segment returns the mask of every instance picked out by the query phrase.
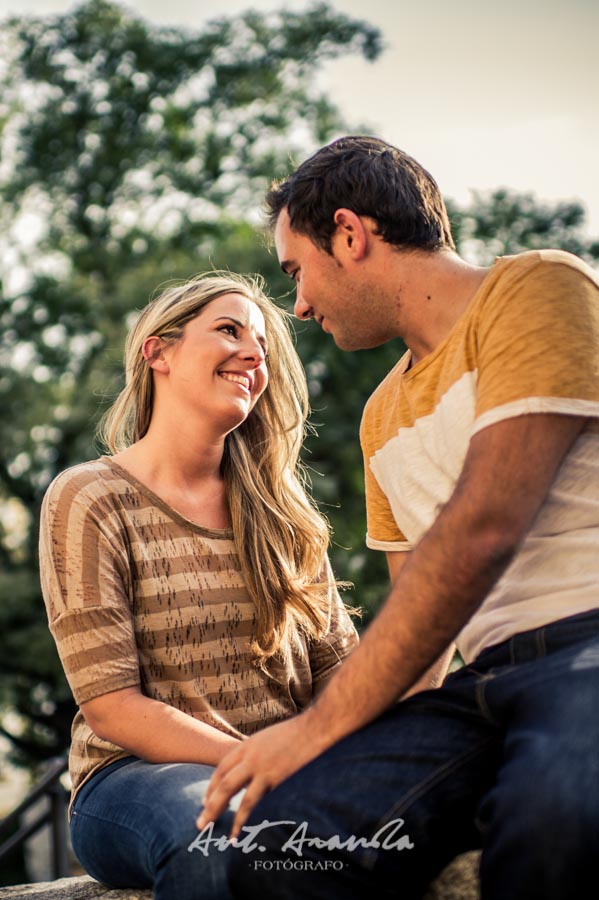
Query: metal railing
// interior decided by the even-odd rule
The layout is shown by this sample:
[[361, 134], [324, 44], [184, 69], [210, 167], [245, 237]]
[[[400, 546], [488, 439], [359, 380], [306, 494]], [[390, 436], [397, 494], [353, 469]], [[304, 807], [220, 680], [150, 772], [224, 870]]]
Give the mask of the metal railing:
[[[51, 827], [52, 869], [54, 879], [70, 875], [69, 867], [67, 829], [67, 810], [69, 793], [63, 786], [60, 779], [67, 770], [68, 764], [66, 757], [58, 757], [51, 760], [46, 773], [26, 798], [7, 816], [0, 823], [0, 862], [23, 845], [27, 840], [44, 827]], [[4, 836], [20, 823], [21, 816], [44, 796], [48, 796], [50, 801], [48, 807], [31, 820], [20, 826], [15, 833], [6, 838]]]

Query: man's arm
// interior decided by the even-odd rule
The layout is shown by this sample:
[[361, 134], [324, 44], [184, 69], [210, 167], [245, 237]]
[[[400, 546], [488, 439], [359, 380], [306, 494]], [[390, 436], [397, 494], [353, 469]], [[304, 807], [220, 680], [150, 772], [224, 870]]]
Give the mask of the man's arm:
[[460, 478], [451, 497], [425, 535], [412, 552], [395, 581], [389, 598], [366, 632], [360, 644], [313, 705], [303, 714], [259, 733], [226, 756], [212, 779], [199, 827], [220, 815], [230, 797], [247, 784], [247, 789], [235, 820], [232, 833], [236, 835], [253, 807], [264, 794], [337, 741], [371, 721], [411, 687], [436, 660], [471, 617], [510, 562], [518, 546], [537, 515], [564, 458], [584, 426], [585, 418], [548, 414], [535, 414], [509, 419], [483, 429], [472, 438]]
[[[424, 674], [420, 679], [414, 683], [404, 695], [402, 699], [424, 690], [435, 688], [440, 686], [446, 676], [455, 653], [455, 645], [451, 641], [449, 647], [445, 649], [439, 658]], [[386, 555], [390, 578], [392, 588], [401, 570], [410, 557], [410, 551], [402, 551], [400, 552], [387, 552]]]

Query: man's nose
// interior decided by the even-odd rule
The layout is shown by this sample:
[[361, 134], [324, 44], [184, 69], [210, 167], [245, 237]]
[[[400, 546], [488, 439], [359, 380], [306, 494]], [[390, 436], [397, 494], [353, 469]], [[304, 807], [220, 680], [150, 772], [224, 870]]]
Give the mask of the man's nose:
[[314, 314], [313, 308], [304, 300], [301, 290], [301, 288], [298, 284], [296, 298], [294, 306], [294, 314], [297, 318], [305, 320], [311, 318]]

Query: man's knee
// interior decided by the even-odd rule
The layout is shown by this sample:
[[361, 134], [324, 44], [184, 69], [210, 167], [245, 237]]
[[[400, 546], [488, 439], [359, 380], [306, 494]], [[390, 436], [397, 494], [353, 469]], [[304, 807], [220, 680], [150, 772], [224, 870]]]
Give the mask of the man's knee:
[[481, 822], [484, 839], [483, 871], [499, 878], [499, 871], [513, 870], [516, 858], [521, 883], [545, 883], [547, 888], [569, 878], [573, 867], [580, 871], [594, 859], [599, 841], [599, 799], [596, 789], [584, 789], [583, 785], [592, 767], [588, 761], [584, 773], [570, 777], [564, 770], [565, 759], [560, 761], [548, 753], [544, 765], [513, 764], [502, 771], [495, 786], [481, 806]]

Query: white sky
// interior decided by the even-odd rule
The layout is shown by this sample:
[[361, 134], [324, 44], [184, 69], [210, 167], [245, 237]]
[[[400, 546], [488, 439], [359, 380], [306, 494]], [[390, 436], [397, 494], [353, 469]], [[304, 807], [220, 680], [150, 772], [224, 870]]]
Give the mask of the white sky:
[[[443, 193], [467, 203], [470, 189], [489, 189], [503, 186], [533, 193], [540, 199], [579, 199], [588, 211], [588, 232], [599, 237], [599, 2], [594, 0], [413, 0], [330, 0], [330, 6], [381, 27], [387, 49], [373, 65], [352, 56], [326, 66], [319, 78], [351, 124], [363, 126], [412, 154], [433, 173]], [[201, 28], [203, 22], [216, 16], [235, 15], [250, 7], [264, 12], [284, 7], [300, 11], [308, 6], [307, 0], [157, 0], [133, 0], [127, 5], [155, 22]], [[0, 0], [0, 18], [10, 14], [65, 12], [74, 5], [66, 0]]]

